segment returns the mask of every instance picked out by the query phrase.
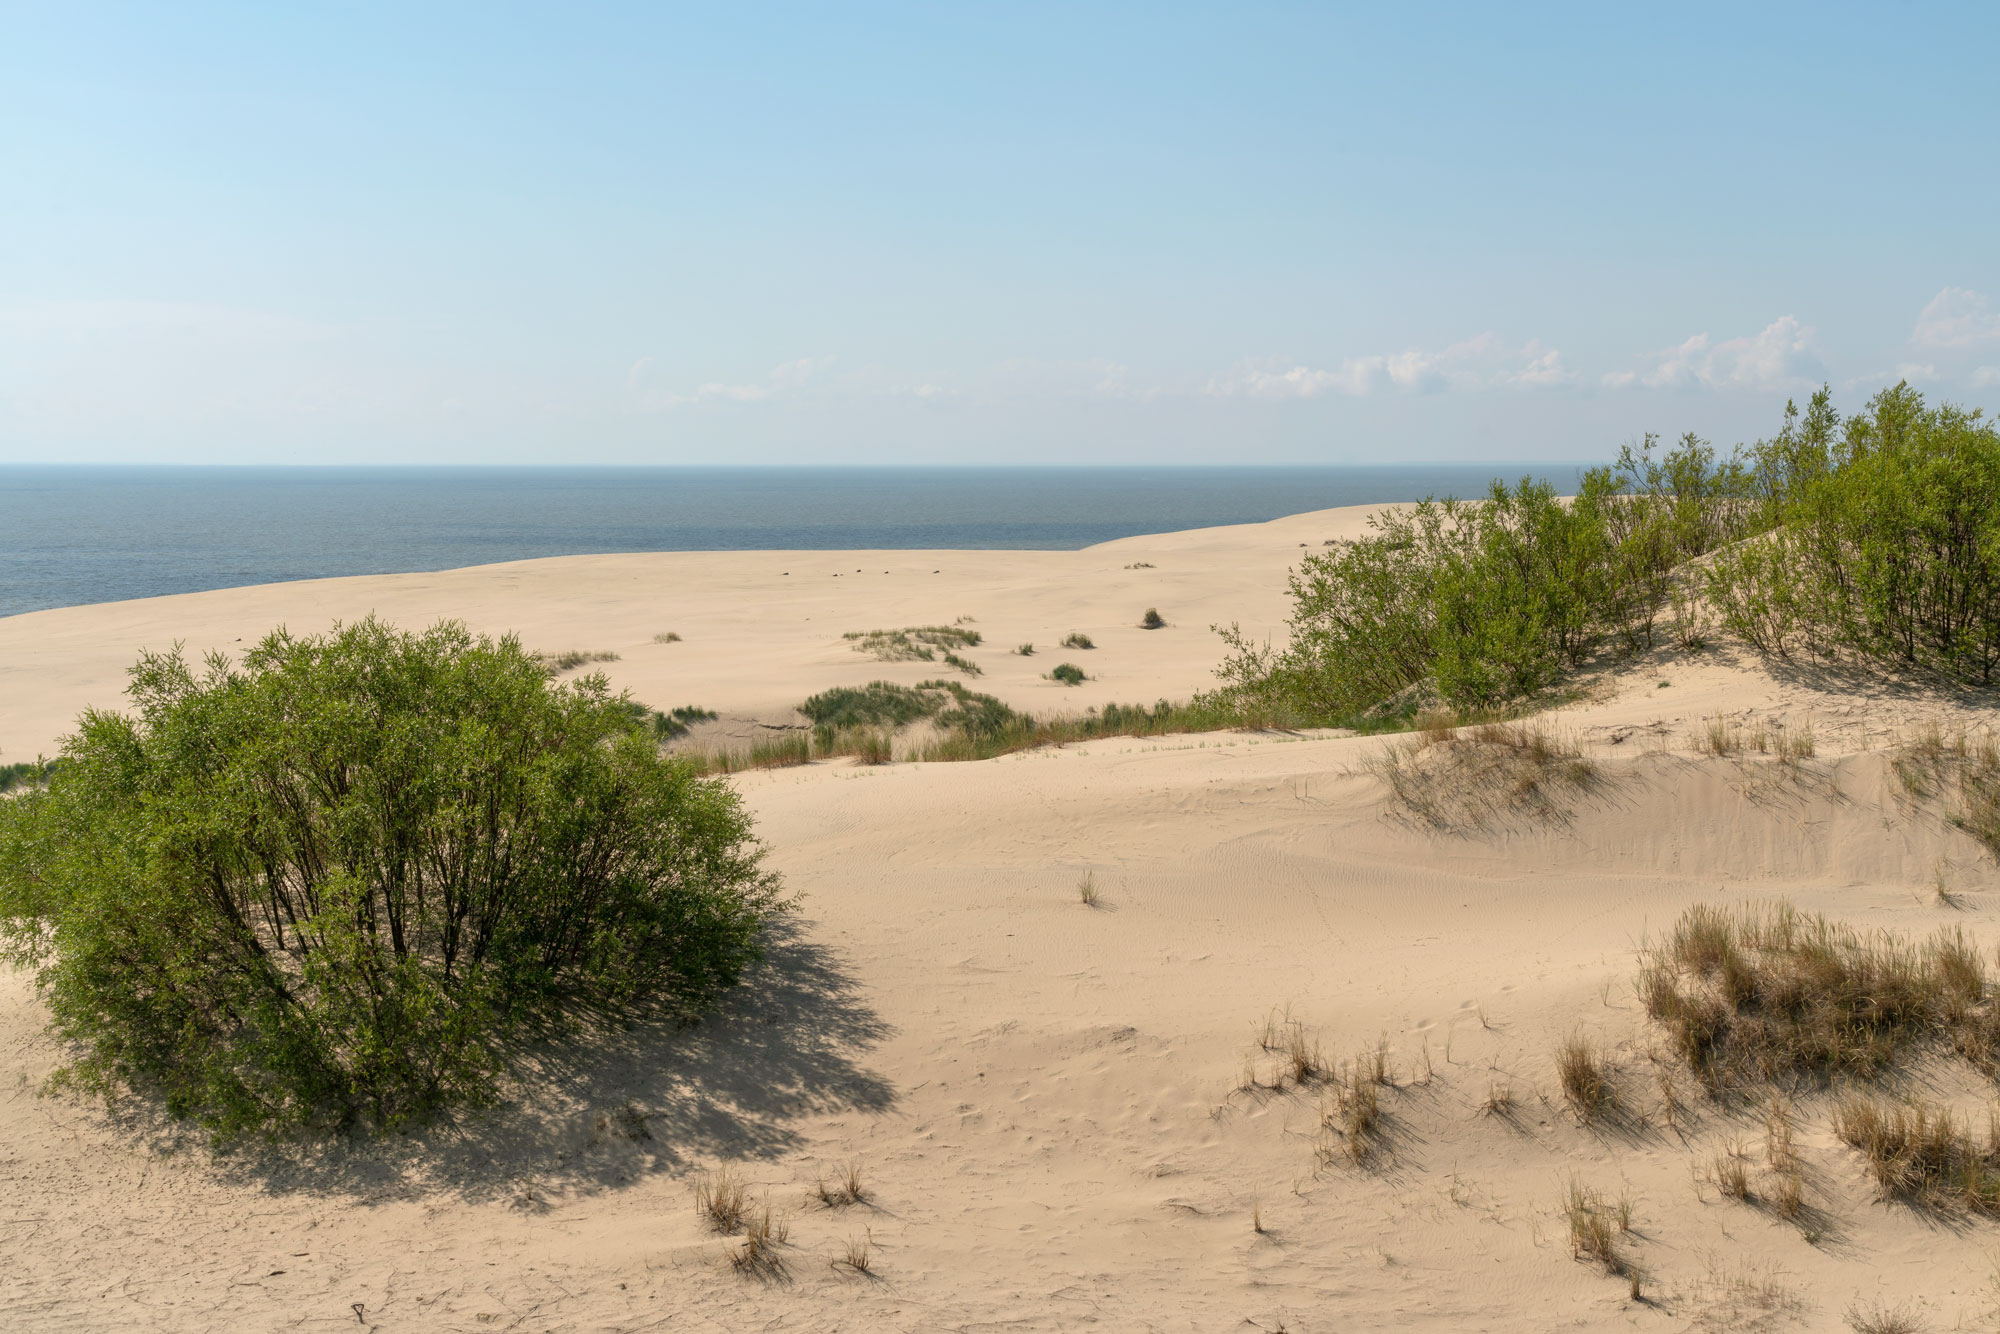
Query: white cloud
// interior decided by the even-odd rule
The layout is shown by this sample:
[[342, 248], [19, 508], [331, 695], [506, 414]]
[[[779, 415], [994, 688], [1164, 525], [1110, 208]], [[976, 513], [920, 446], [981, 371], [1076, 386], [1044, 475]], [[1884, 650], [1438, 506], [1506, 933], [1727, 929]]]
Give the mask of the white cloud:
[[1602, 382], [1611, 387], [1742, 389], [1775, 389], [1810, 383], [1824, 372], [1812, 348], [1814, 331], [1789, 314], [1771, 323], [1758, 334], [1713, 343], [1705, 331], [1656, 356], [1643, 370], [1607, 373]]
[[1385, 389], [1416, 394], [1498, 387], [1548, 387], [1570, 382], [1575, 377], [1563, 367], [1560, 352], [1533, 340], [1514, 350], [1489, 331], [1435, 351], [1413, 348], [1397, 353], [1348, 358], [1332, 369], [1299, 365], [1281, 371], [1250, 367], [1208, 381], [1202, 392], [1210, 396], [1241, 396], [1269, 399], [1313, 399], [1329, 393], [1359, 398]]
[[1911, 342], [1919, 346], [1942, 348], [1960, 348], [2000, 338], [2000, 313], [1990, 312], [1987, 298], [1983, 294], [1964, 288], [1945, 287], [1936, 295], [1920, 314], [1911, 336]]
[[638, 392], [643, 403], [651, 408], [667, 408], [707, 402], [755, 403], [797, 391], [832, 363], [831, 357], [808, 357], [778, 365], [764, 380], [736, 383], [715, 381], [702, 384], [690, 390], [678, 391], [651, 387], [656, 374], [652, 357], [641, 357], [627, 374], [628, 385]]
[[1985, 366], [1975, 369], [1970, 378], [1971, 384], [1976, 387], [2000, 386], [2000, 366]]

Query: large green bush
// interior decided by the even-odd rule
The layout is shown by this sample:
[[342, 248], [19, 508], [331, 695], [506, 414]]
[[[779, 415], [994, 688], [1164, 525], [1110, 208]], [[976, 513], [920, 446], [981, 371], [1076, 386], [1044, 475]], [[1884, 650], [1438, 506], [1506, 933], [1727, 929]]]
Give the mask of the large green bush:
[[1492, 708], [1548, 689], [1611, 638], [1632, 648], [1652, 644], [1658, 612], [1674, 600], [1676, 568], [1738, 532], [1750, 519], [1746, 475], [1735, 462], [1716, 464], [1712, 450], [1691, 436], [1657, 460], [1650, 438], [1641, 450], [1624, 450], [1617, 466], [1588, 470], [1573, 498], [1559, 497], [1550, 483], [1525, 478], [1512, 487], [1496, 481], [1483, 501], [1430, 500], [1372, 517], [1370, 535], [1306, 557], [1292, 573], [1290, 635], [1282, 651], [1255, 645], [1234, 628], [1223, 634], [1234, 653], [1220, 671], [1228, 698], [1268, 703], [1320, 722], [1348, 721], [1423, 682], [1460, 709]]
[[1764, 450], [1786, 459], [1796, 478], [1775, 491], [1772, 532], [1717, 561], [1708, 583], [1726, 625], [1770, 653], [1787, 654], [1801, 648], [1825, 657], [1844, 651], [1990, 686], [2000, 662], [2000, 432], [1980, 414], [1949, 405], [1931, 407], [1913, 390], [1901, 386], [1883, 393], [1841, 428], [1821, 398], [1805, 424], [1788, 419], [1786, 432]]
[[1700, 644], [1711, 616], [1765, 652], [1851, 653], [1864, 660], [1917, 666], [1990, 685], [2000, 660], [2000, 434], [1975, 411], [1925, 405], [1920, 394], [1898, 385], [1843, 424], [1823, 388], [1802, 415], [1789, 406], [1780, 435], [1723, 460], [1692, 435], [1658, 456], [1653, 439], [1582, 475], [1574, 496], [1560, 499], [1546, 482], [1496, 483], [1481, 501], [1431, 500], [1375, 517], [1370, 535], [1306, 557], [1291, 574], [1289, 635], [1281, 649], [1251, 642], [1234, 626], [1223, 635], [1232, 652], [1219, 671], [1224, 686], [1205, 703], [1276, 711], [1323, 724], [1361, 721], [1430, 693], [1462, 712], [1499, 708], [1543, 693], [1600, 651], [1639, 651], [1655, 644], [1663, 613], [1677, 643]]
[[305, 1123], [386, 1124], [492, 1098], [516, 1044], [533, 1035], [645, 1013], [693, 1014], [712, 1003], [758, 955], [760, 928], [783, 905], [733, 790], [665, 754], [598, 677], [561, 685], [513, 639], [475, 639], [455, 623], [411, 635], [370, 620], [316, 638], [273, 633], [235, 666], [217, 656], [198, 672], [178, 652], [143, 655], [131, 673], [132, 714], [86, 712], [46, 790], [0, 804], [0, 924], [10, 956], [34, 967], [56, 1031], [73, 1045], [72, 1079], [107, 1092], [125, 1084], [158, 1089], [174, 1114], [197, 1116], [224, 1133]]

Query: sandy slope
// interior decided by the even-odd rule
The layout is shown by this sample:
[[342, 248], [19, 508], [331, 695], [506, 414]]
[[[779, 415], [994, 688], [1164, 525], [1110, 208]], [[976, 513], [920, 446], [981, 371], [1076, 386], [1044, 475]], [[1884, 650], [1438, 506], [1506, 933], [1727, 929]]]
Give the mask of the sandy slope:
[[[1814, 1238], [1755, 1205], [1723, 1202], [1691, 1172], [1734, 1138], [1759, 1152], [1762, 1125], [1709, 1108], [1675, 1131], [1662, 1124], [1649, 1032], [1630, 994], [1633, 943], [1693, 901], [1779, 895], [1856, 922], [1924, 933], [1948, 922], [1997, 941], [1992, 858], [1899, 792], [1882, 752], [1894, 730], [1935, 714], [1991, 722], [1957, 702], [1768, 672], [1719, 651], [1627, 667], [1557, 719], [1600, 759], [1606, 782], [1553, 818], [1438, 833], [1399, 817], [1365, 764], [1382, 740], [1237, 734], [1097, 743], [976, 764], [850, 768], [844, 762], [738, 777], [802, 909], [727, 1016], [685, 1033], [636, 1032], [614, 1050], [551, 1053], [516, 1105], [464, 1125], [385, 1143], [213, 1155], [134, 1106], [111, 1113], [33, 1091], [55, 1057], [23, 980], [0, 981], [6, 1097], [0, 1103], [0, 1318], [12, 1329], [1274, 1329], [1837, 1328], [1852, 1301], [1918, 1302], [1931, 1329], [1992, 1324], [1994, 1225], [1927, 1219], [1879, 1201], [1810, 1101], [1800, 1138], [1813, 1188]], [[48, 747], [78, 706], [115, 703], [118, 672], [137, 644], [230, 644], [282, 619], [301, 629], [373, 609], [407, 624], [450, 612], [541, 646], [617, 649], [612, 679], [654, 703], [704, 703], [751, 727], [827, 683], [928, 674], [858, 659], [838, 632], [971, 615], [988, 637], [981, 686], [1028, 708], [1190, 693], [1217, 656], [1208, 621], [1274, 628], [1298, 545], [1357, 529], [1356, 510], [1129, 541], [1072, 553], [764, 553], [577, 558], [401, 578], [328, 581], [36, 614], [0, 621], [0, 737], [12, 755]], [[1238, 1090], [1266, 1014], [1285, 1006], [1338, 1058], [1388, 1041], [1390, 1150], [1364, 1169], [1316, 1157], [1317, 1091]], [[738, 1277], [690, 1207], [693, 1175], [728, 1162], [792, 1219], [783, 1275]], [[1570, 1255], [1556, 1201], [1569, 1174], [1632, 1199], [1646, 1299]], [[1624, 1117], [1580, 1127], [1554, 1094], [1552, 1047], [1577, 1027], [1617, 1050]], [[1819, 755], [1792, 769], [1763, 758], [1698, 759], [1688, 733], [1713, 713], [1815, 727]], [[856, 1157], [871, 1193], [867, 1203], [828, 1209], [809, 1196], [817, 1171]], [[1049, 646], [1070, 628], [1098, 639], [1094, 654], [1008, 656], [1022, 639]], [[1076, 656], [1099, 680], [1062, 694], [1035, 673]], [[871, 1239], [870, 1276], [832, 1264], [853, 1237]], [[1940, 1088], [1970, 1101], [1983, 1092], [1960, 1071], [1937, 1069]], [[1515, 1092], [1511, 1117], [1480, 1110], [1496, 1080]], [[1128, 628], [1149, 604], [1175, 624], [1155, 634]], [[1086, 869], [1104, 891], [1096, 910], [1075, 895]], [[1961, 906], [1939, 906], [1931, 886], [1941, 868]]]

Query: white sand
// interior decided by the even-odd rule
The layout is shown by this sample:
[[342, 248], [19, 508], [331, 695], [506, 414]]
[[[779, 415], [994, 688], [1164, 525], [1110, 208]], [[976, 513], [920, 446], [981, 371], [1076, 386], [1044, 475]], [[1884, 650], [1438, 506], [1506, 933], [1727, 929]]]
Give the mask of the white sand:
[[[1650, 1030], [1632, 997], [1633, 945], [1694, 901], [1781, 896], [1850, 921], [1919, 933], [1954, 924], [1993, 944], [1998, 876], [1985, 850], [1900, 795], [1882, 748], [1922, 716], [1992, 722], [1951, 701], [1776, 676], [1728, 652], [1661, 655], [1606, 678], [1556, 719], [1599, 759], [1606, 788], [1559, 820], [1440, 835], [1399, 822], [1364, 762], [1384, 741], [1238, 734], [1102, 742], [981, 763], [856, 769], [842, 761], [736, 778], [802, 907], [757, 979], [723, 1016], [685, 1034], [638, 1032], [611, 1051], [553, 1059], [515, 1104], [457, 1127], [356, 1146], [211, 1152], [138, 1106], [114, 1112], [35, 1090], [57, 1058], [25, 980], [0, 980], [6, 1099], [0, 1106], [0, 1320], [10, 1329], [629, 1330], [1838, 1328], [1851, 1302], [1911, 1302], [1933, 1329], [1991, 1325], [1993, 1224], [1931, 1219], [1883, 1201], [1827, 1130], [1824, 1100], [1802, 1099], [1800, 1137], [1818, 1236], [1697, 1182], [1718, 1147], [1739, 1138], [1761, 1167], [1762, 1121], [1699, 1104], [1680, 1132], [1662, 1126]], [[1130, 539], [1077, 552], [723, 553], [567, 558], [426, 575], [319, 581], [47, 612], [0, 620], [0, 744], [11, 759], [49, 749], [84, 705], [111, 706], [138, 646], [234, 647], [281, 621], [305, 631], [373, 610], [405, 626], [449, 614], [541, 647], [616, 650], [609, 677], [653, 705], [704, 704], [748, 732], [827, 684], [935, 676], [931, 664], [881, 665], [852, 652], [840, 632], [975, 617], [982, 688], [1033, 711], [1191, 694], [1220, 656], [1209, 622], [1280, 628], [1285, 570], [1306, 543], [1358, 531], [1366, 512], [1345, 509], [1248, 527]], [[1388, 1041], [1390, 1150], [1367, 1168], [1315, 1157], [1316, 1092], [1235, 1091], [1264, 1015], [1285, 1005], [1339, 1058]], [[693, 1175], [727, 1162], [791, 1219], [782, 1278], [739, 1277], [692, 1210]], [[1571, 1254], [1557, 1202], [1569, 1174], [1631, 1200], [1646, 1300]], [[1577, 1027], [1615, 1051], [1626, 1114], [1610, 1126], [1580, 1126], [1555, 1091], [1552, 1048]], [[1818, 757], [1793, 771], [1762, 757], [1698, 758], [1687, 737], [1714, 712], [1815, 727]], [[860, 1158], [871, 1199], [833, 1210], [808, 1197], [817, 1170]], [[1941, 1090], [1974, 1105], [1992, 1090], [1941, 1064]], [[1068, 659], [1095, 678], [1069, 691], [1038, 675]], [[864, 1277], [831, 1262], [865, 1236], [875, 1265]], [[1511, 1119], [1480, 1111], [1494, 1081], [1512, 1085]], [[1070, 629], [1097, 640], [1089, 654], [1055, 649]], [[1086, 869], [1104, 892], [1097, 910], [1077, 902]], [[624, 1108], [644, 1114], [647, 1139], [624, 1130]], [[1941, 867], [1961, 906], [1934, 900]], [[1135, 628], [1152, 605], [1171, 628]]]

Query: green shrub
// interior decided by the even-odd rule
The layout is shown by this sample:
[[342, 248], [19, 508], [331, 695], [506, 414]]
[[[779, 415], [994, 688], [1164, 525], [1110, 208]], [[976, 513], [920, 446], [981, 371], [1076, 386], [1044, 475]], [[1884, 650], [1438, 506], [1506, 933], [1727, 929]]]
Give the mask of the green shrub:
[[1063, 684], [1074, 686], [1079, 685], [1086, 679], [1083, 670], [1074, 664], [1065, 663], [1057, 666], [1049, 672], [1049, 678]]
[[30, 762], [19, 762], [0, 766], [0, 794], [10, 793], [18, 789], [29, 789], [44, 785], [55, 766], [55, 761], [38, 760]]
[[1374, 517], [1369, 536], [1305, 556], [1290, 575], [1289, 637], [1282, 649], [1253, 643], [1232, 625], [1215, 700], [1239, 707], [1263, 705], [1312, 722], [1351, 724], [1429, 693], [1462, 713], [1503, 709], [1548, 691], [1606, 647], [1633, 653], [1653, 646], [1661, 612], [1670, 613], [1672, 641], [1689, 648], [1703, 644], [1711, 616], [1764, 652], [1850, 652], [1868, 660], [1920, 666], [1990, 685], [2000, 657], [2000, 433], [1976, 412], [1924, 405], [1921, 396], [1901, 385], [1875, 397], [1866, 412], [1842, 423], [1823, 388], [1802, 414], [1789, 406], [1780, 435], [1723, 460], [1693, 435], [1659, 456], [1653, 436], [1609, 467], [1587, 470], [1567, 502], [1547, 482], [1496, 483], [1481, 501], [1430, 500]]
[[1788, 418], [1782, 455], [1798, 479], [1775, 493], [1776, 529], [1757, 550], [1717, 564], [1709, 583], [1726, 625], [1766, 651], [1784, 655], [1799, 647], [1822, 655], [1840, 651], [1990, 685], [2000, 661], [2000, 457], [2000, 431], [1978, 413], [1949, 405], [1928, 407], [1919, 393], [1903, 385], [1877, 395], [1866, 412], [1849, 419], [1835, 442], [1830, 406], [1816, 398], [1814, 418], [1803, 426]]
[[1149, 630], [1164, 628], [1167, 624], [1155, 608], [1148, 608], [1144, 614], [1140, 623], [1140, 628]]
[[393, 1124], [457, 1104], [489, 1102], [518, 1042], [528, 1036], [646, 1013], [695, 1014], [711, 1004], [758, 955], [761, 926], [784, 906], [735, 793], [662, 750], [596, 678], [562, 685], [513, 639], [476, 639], [452, 622], [412, 635], [370, 619], [315, 638], [273, 632], [236, 666], [216, 655], [197, 673], [178, 652], [143, 655], [130, 674], [134, 714], [84, 713], [48, 789], [0, 804], [0, 937], [11, 960], [33, 966], [56, 1032], [74, 1046], [69, 1080], [108, 1093], [123, 1085], [158, 1090], [173, 1115], [198, 1117], [222, 1134], [303, 1124]]
[[1070, 632], [1061, 642], [1062, 647], [1084, 650], [1094, 649], [1094, 644], [1089, 636], [1080, 632]]

